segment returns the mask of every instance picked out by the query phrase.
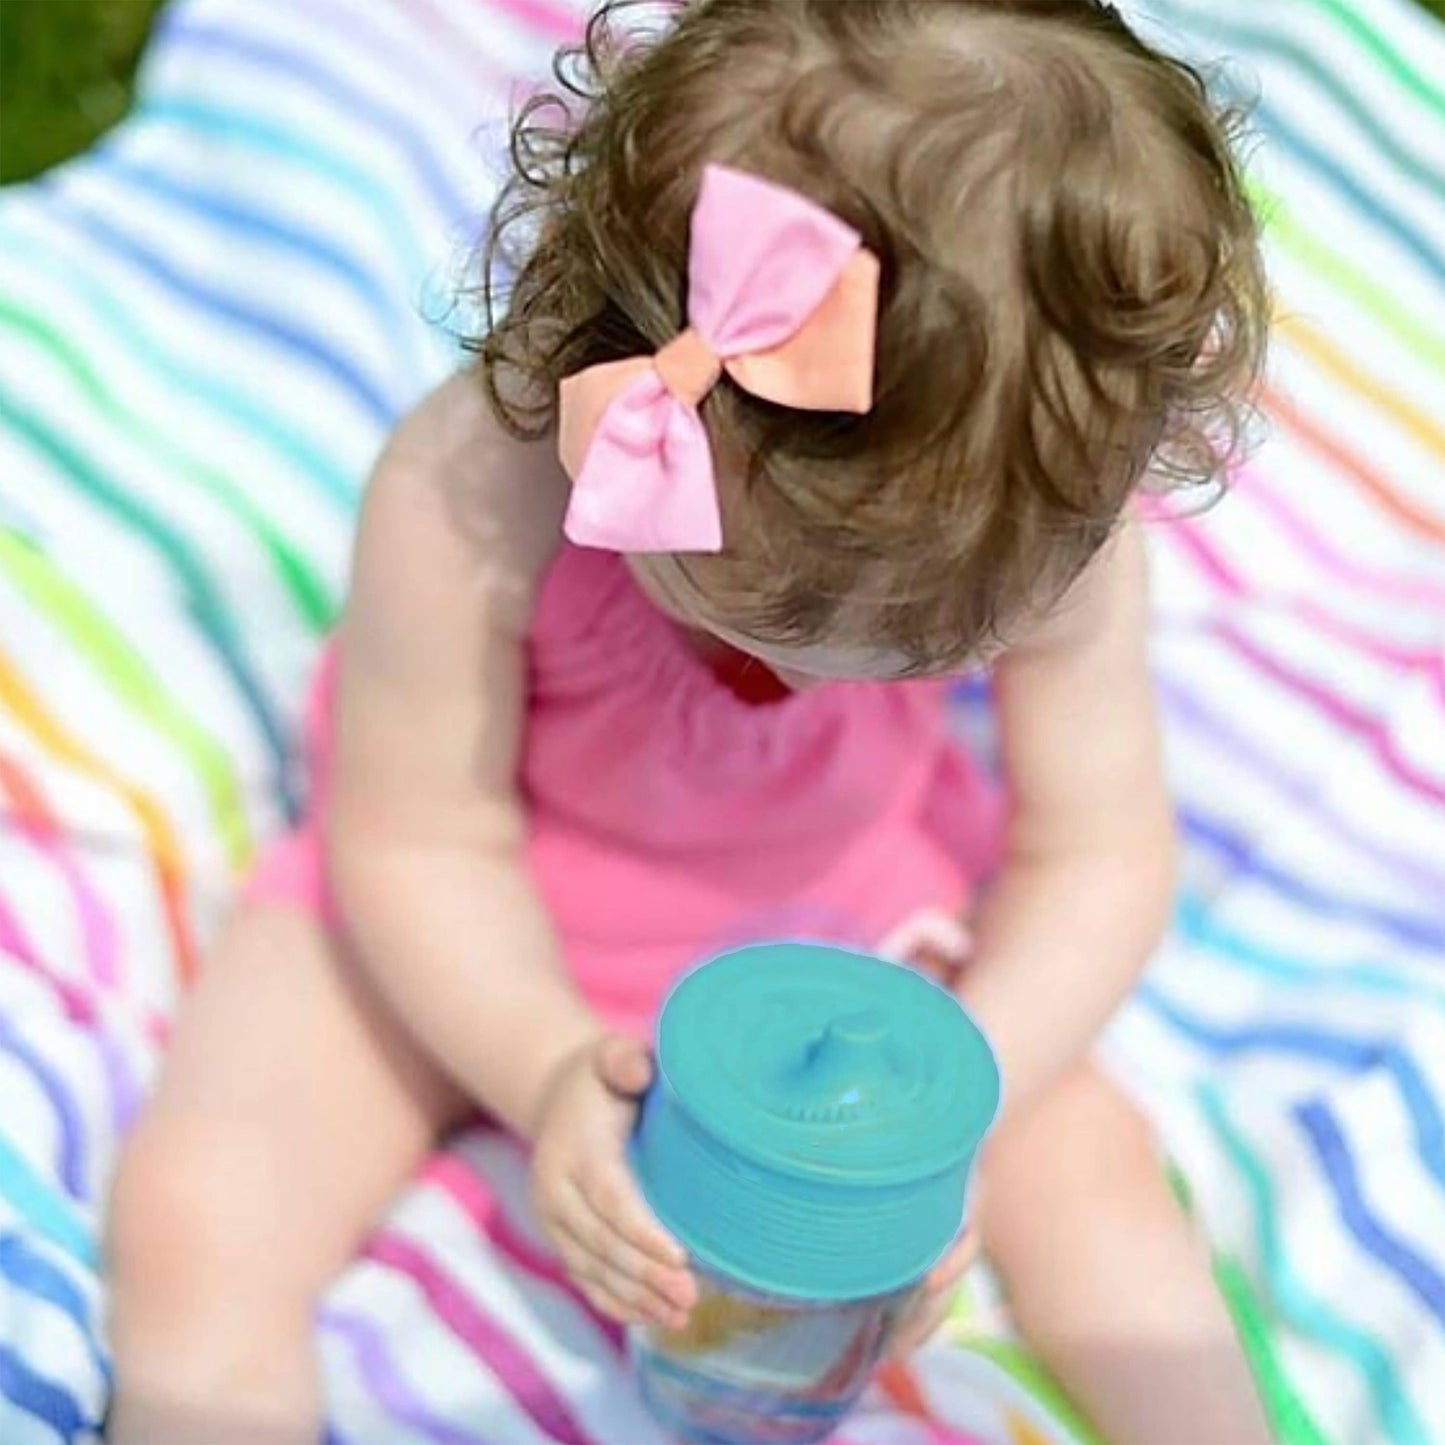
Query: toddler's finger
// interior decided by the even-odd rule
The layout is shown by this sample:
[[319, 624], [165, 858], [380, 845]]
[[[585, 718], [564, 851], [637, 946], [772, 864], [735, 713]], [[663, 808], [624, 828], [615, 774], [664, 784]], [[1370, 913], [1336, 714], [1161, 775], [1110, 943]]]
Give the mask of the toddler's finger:
[[582, 1193], [597, 1214], [621, 1237], [660, 1264], [676, 1269], [686, 1267], [687, 1253], [662, 1227], [653, 1215], [624, 1165], [596, 1169], [581, 1180]]
[[663, 1313], [687, 1312], [695, 1302], [696, 1288], [687, 1271], [666, 1266], [643, 1254], [609, 1226], [580, 1195], [575, 1194], [554, 1213], [552, 1222], [565, 1256], [567, 1246], [587, 1256], [583, 1272], [625, 1299], [632, 1297], [634, 1283]]
[[679, 1313], [663, 1299], [638, 1287], [629, 1287], [624, 1281], [614, 1278], [604, 1259], [572, 1234], [560, 1230], [555, 1242], [559, 1254], [571, 1277], [591, 1303], [622, 1323], [652, 1323], [668, 1326]]
[[647, 1047], [638, 1041], [621, 1037], [612, 1037], [602, 1041], [597, 1054], [597, 1068], [602, 1081], [611, 1089], [628, 1098], [638, 1097], [646, 1091], [652, 1081], [653, 1069], [651, 1054]]
[[978, 1256], [977, 1236], [975, 1230], [970, 1229], [958, 1238], [928, 1276], [927, 1287], [931, 1291], [950, 1290], [960, 1282]]
[[668, 1268], [653, 1261], [619, 1235], [613, 1233], [604, 1260], [606, 1270], [605, 1281], [612, 1290], [627, 1299], [632, 1282], [661, 1299], [670, 1311], [686, 1313], [696, 1304], [696, 1288], [689, 1274], [685, 1271]]

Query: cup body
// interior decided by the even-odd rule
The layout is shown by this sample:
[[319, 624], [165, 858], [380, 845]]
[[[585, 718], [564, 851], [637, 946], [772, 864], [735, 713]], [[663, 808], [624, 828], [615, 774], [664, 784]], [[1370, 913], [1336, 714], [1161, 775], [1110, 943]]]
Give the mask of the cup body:
[[717, 957], [682, 979], [669, 996], [659, 1022], [656, 1074], [630, 1148], [637, 1178], [655, 1217], [683, 1245], [702, 1286], [702, 1298], [683, 1331], [639, 1330], [631, 1340], [642, 1396], [665, 1429], [687, 1445], [806, 1445], [832, 1436], [862, 1391], [902, 1312], [959, 1229], [971, 1162], [996, 1112], [1000, 1080], [990, 1044], [953, 996], [909, 969], [823, 945], [784, 943], [753, 946]]
[[853, 1301], [823, 1303], [763, 1294], [713, 1272], [699, 1272], [700, 1300], [684, 1330], [674, 1333], [652, 1326], [632, 1330], [629, 1341], [639, 1386], [651, 1413], [673, 1438], [688, 1445], [810, 1445], [830, 1438], [857, 1400], [887, 1345], [895, 1324], [914, 1298], [917, 1285]]

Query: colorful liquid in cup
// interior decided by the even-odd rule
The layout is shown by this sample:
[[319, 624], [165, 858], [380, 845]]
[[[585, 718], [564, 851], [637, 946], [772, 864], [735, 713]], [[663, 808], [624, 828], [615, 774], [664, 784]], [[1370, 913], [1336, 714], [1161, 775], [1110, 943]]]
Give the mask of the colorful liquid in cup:
[[669, 998], [658, 1029], [658, 1081], [645, 1103], [634, 1151], [636, 1171], [655, 1212], [691, 1253], [703, 1298], [684, 1331], [635, 1331], [632, 1342], [641, 1393], [664, 1428], [680, 1440], [710, 1445], [796, 1445], [828, 1438], [853, 1406], [917, 1286], [959, 1232], [972, 1159], [997, 1109], [1000, 1082], [988, 1044], [952, 996], [910, 969], [822, 946], [787, 944], [743, 949], [690, 973]]

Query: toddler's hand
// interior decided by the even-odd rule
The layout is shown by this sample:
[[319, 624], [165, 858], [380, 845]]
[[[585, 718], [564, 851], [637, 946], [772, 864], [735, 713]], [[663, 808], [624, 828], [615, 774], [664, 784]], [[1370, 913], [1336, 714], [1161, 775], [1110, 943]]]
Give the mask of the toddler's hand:
[[889, 1343], [889, 1354], [895, 1357], [905, 1356], [924, 1344], [948, 1318], [961, 1280], [978, 1253], [976, 1234], [971, 1229], [964, 1232], [930, 1273], [916, 1299], [896, 1327]]
[[624, 1154], [641, 1098], [652, 1078], [652, 1059], [643, 1044], [610, 1036], [585, 1047], [563, 1062], [550, 1083], [539, 1113], [532, 1169], [532, 1197], [546, 1233], [577, 1283], [597, 1310], [621, 1323], [655, 1323], [680, 1330], [697, 1298], [696, 1284], [686, 1268], [686, 1254], [655, 1221], [633, 1179]]

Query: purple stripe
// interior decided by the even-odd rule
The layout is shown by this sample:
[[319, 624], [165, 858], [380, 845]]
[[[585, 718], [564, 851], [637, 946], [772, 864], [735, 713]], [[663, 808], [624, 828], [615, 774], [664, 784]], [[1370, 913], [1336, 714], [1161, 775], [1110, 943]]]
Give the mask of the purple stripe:
[[1224, 716], [1209, 709], [1194, 694], [1166, 678], [1158, 680], [1159, 691], [1166, 704], [1168, 721], [1180, 722], [1209, 737], [1242, 766], [1268, 780], [1316, 826], [1372, 859], [1388, 872], [1408, 879], [1430, 895], [1445, 897], [1445, 870], [1432, 869], [1421, 859], [1377, 840], [1363, 837], [1331, 809], [1310, 781], [1286, 768], [1282, 759], [1268, 757], [1255, 746], [1248, 731], [1227, 721]]
[[384, 1232], [374, 1237], [364, 1249], [365, 1257], [408, 1275], [422, 1292], [435, 1314], [511, 1394], [512, 1398], [542, 1432], [565, 1445], [592, 1445], [563, 1399], [541, 1373], [533, 1361], [493, 1318], [483, 1313], [462, 1288], [417, 1245], [393, 1232]]
[[9, 1020], [0, 1016], [0, 1052], [9, 1053], [30, 1073], [52, 1106], [56, 1117], [58, 1133], [57, 1172], [66, 1192], [75, 1200], [88, 1200], [90, 1193], [84, 1162], [84, 1144], [86, 1132], [80, 1112], [65, 1082], [42, 1056], [37, 1053], [13, 1028]]
[[1321, 917], [1333, 917], [1368, 926], [1423, 951], [1445, 954], [1445, 929], [1437, 918], [1409, 914], [1344, 896], [1338, 887], [1319, 885], [1284, 870], [1258, 856], [1258, 840], [1235, 833], [1222, 822], [1185, 803], [1177, 811], [1191, 843], [1220, 855], [1230, 868]]
[[1320, 684], [1294, 671], [1264, 650], [1232, 624], [1215, 622], [1210, 629], [1259, 672], [1289, 691], [1311, 703], [1332, 722], [1368, 744], [1383, 767], [1402, 787], [1439, 805], [1445, 805], [1445, 785], [1421, 771], [1401, 753], [1389, 731], [1376, 720], [1356, 709], [1342, 697]]
[[125, 1137], [143, 1105], [145, 1095], [122, 1047], [111, 1035], [103, 1021], [93, 1031], [92, 1036], [99, 1052], [102, 1070], [105, 1078], [111, 1123], [117, 1140]]
[[[4, 898], [0, 895], [0, 952], [27, 969], [55, 995], [66, 1018], [96, 1039], [101, 1047], [101, 1063], [107, 1086], [107, 1100], [113, 1125], [121, 1132], [126, 1128], [139, 1105], [140, 1089], [123, 1055], [114, 1048], [98, 1018], [96, 1002], [84, 989], [50, 970]], [[32, 844], [49, 854], [67, 876], [73, 888], [88, 896], [87, 886], [65, 858], [62, 849], [52, 849], [34, 834], [36, 830], [21, 825], [20, 831]], [[98, 916], [105, 923], [107, 946], [114, 947], [108, 917], [101, 912]]]
[[370, 1392], [391, 1418], [414, 1433], [444, 1445], [486, 1445], [482, 1437], [459, 1428], [430, 1408], [396, 1366], [383, 1331], [361, 1315], [336, 1309], [327, 1309], [320, 1318], [322, 1327], [345, 1341]]

